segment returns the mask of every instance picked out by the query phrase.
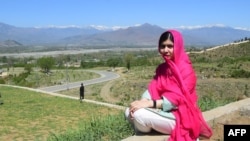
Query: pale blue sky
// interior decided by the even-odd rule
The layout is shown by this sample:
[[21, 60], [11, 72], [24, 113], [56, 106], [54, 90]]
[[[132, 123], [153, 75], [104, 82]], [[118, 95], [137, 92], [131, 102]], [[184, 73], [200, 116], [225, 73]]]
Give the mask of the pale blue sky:
[[220, 24], [232, 27], [241, 27], [250, 29], [250, 0], [0, 0], [0, 22], [20, 27], [43, 27], [52, 25], [59, 26], [66, 26], [70, 25], [83, 26], [93, 25], [114, 26], [132, 26], [138, 24], [148, 23], [164, 27], [196, 26]]

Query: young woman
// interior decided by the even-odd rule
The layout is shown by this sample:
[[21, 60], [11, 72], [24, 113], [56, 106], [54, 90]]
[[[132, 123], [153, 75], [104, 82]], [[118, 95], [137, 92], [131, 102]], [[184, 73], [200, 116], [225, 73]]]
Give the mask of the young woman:
[[165, 61], [157, 67], [154, 78], [150, 82], [147, 90], [143, 94], [141, 99], [131, 103], [129, 108], [126, 109], [125, 114], [128, 120], [134, 125], [136, 132], [141, 132], [145, 133], [149, 132], [153, 129], [164, 134], [171, 134], [170, 139], [168, 140], [177, 141], [186, 141], [197, 140], [201, 136], [208, 138], [210, 138], [212, 134], [211, 128], [207, 125], [197, 104], [196, 83], [196, 78], [195, 71], [193, 70], [191, 62], [188, 56], [185, 52], [184, 48], [182, 35], [178, 31], [170, 30], [163, 33], [160, 37], [158, 47], [159, 52]]

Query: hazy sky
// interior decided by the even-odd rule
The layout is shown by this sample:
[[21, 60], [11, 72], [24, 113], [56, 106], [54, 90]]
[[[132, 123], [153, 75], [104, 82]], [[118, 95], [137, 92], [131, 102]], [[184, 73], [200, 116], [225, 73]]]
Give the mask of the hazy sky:
[[110, 27], [113, 26], [131, 26], [139, 24], [148, 23], [164, 27], [196, 26], [221, 24], [233, 27], [240, 27], [250, 29], [250, 0], [0, 0], [0, 22], [20, 27], [44, 27], [53, 25], [56, 26], [65, 26], [74, 25], [78, 26], [101, 25]]

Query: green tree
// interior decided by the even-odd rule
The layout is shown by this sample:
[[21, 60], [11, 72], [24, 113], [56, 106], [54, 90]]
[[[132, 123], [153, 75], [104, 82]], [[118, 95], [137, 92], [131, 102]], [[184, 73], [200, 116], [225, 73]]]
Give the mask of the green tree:
[[54, 58], [50, 57], [41, 57], [43, 58], [39, 58], [37, 62], [38, 66], [42, 69], [44, 73], [49, 73], [55, 62]]
[[127, 54], [125, 54], [124, 59], [128, 72], [129, 71], [131, 67], [131, 62], [133, 58], [133, 55], [129, 53]]
[[120, 59], [118, 58], [111, 58], [107, 60], [107, 64], [108, 66], [113, 68], [113, 69], [118, 66], [119, 62], [120, 64]]
[[80, 65], [83, 69], [84, 68], [86, 67], [86, 64], [82, 59]]
[[26, 64], [24, 67], [24, 69], [29, 75], [32, 70], [32, 65], [31, 64]]
[[6, 56], [2, 56], [4, 57], [1, 57], [1, 61], [4, 63], [8, 62], [6, 61], [8, 60]]

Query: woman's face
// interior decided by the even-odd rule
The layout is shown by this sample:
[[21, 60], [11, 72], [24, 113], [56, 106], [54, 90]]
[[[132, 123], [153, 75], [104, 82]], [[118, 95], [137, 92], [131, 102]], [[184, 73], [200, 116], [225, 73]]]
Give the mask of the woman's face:
[[163, 42], [161, 44], [159, 48], [160, 53], [165, 57], [163, 58], [172, 59], [173, 59], [174, 55], [174, 46], [173, 42], [169, 39], [168, 39]]

